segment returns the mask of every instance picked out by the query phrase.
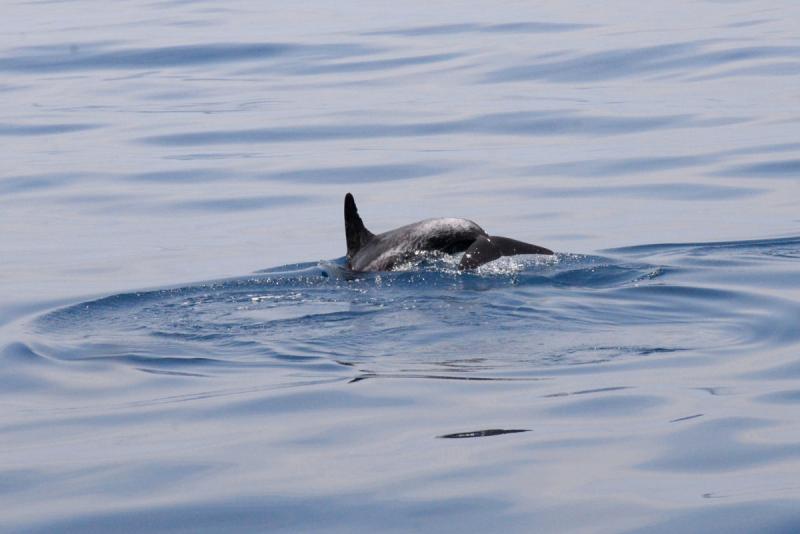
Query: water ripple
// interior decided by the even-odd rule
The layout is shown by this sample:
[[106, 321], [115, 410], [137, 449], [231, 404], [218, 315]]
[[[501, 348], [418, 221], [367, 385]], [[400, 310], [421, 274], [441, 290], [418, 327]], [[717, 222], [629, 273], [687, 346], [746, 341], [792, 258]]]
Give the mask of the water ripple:
[[622, 197], [643, 198], [655, 198], [667, 200], [716, 202], [747, 197], [752, 197], [765, 193], [766, 189], [751, 188], [705, 184], [681, 183], [662, 183], [655, 184], [624, 186], [584, 186], [564, 188], [539, 188], [525, 192], [532, 196], [553, 197], [559, 198], [604, 197], [618, 198]]
[[[398, 57], [365, 61], [343, 62], [320, 64], [307, 64], [283, 67], [283, 70], [292, 74], [305, 75], [337, 74], [376, 71], [384, 71], [412, 66], [443, 63], [463, 56], [455, 52], [445, 54], [432, 54], [416, 56]], [[261, 72], [265, 69], [252, 69], [245, 72], [250, 73]]]
[[513, 22], [511, 23], [487, 24], [465, 23], [433, 25], [398, 29], [365, 32], [361, 35], [382, 35], [415, 36], [456, 35], [468, 33], [550, 33], [575, 31], [595, 27], [594, 25], [571, 23], [539, 22]]
[[302, 204], [310, 201], [310, 197], [302, 196], [279, 195], [275, 196], [253, 196], [241, 197], [219, 198], [203, 200], [187, 200], [171, 203], [170, 207], [176, 209], [209, 212], [230, 212], [248, 210], [259, 210], [272, 207]]
[[0, 136], [36, 136], [49, 135], [66, 134], [99, 128], [103, 125], [97, 124], [67, 123], [59, 124], [46, 124], [32, 125], [0, 123]]
[[634, 48], [617, 49], [590, 53], [556, 61], [543, 61], [496, 70], [487, 74], [484, 79], [488, 82], [515, 82], [529, 80], [541, 80], [556, 83], [566, 83], [608, 80], [673, 72], [691, 72], [696, 75], [697, 71], [736, 63], [763, 59], [780, 58], [794, 59], [800, 50], [797, 46], [754, 46], [713, 50], [708, 49], [714, 42], [704, 41], [692, 41]]
[[188, 67], [200, 65], [264, 60], [292, 54], [322, 57], [342, 57], [363, 54], [368, 51], [361, 46], [346, 44], [312, 45], [298, 45], [283, 43], [219, 43], [111, 50], [104, 50], [105, 42], [80, 46], [73, 44], [60, 46], [51, 44], [46, 50], [20, 51], [12, 56], [0, 57], [0, 71], [10, 72], [35, 73], [94, 70], [150, 69], [169, 67]]
[[[132, 0], [123, 4], [25, 0], [3, 4], [5, 46], [0, 47], [3, 162], [0, 191], [0, 524], [2, 532], [185, 531], [685, 532], [799, 530], [800, 246], [798, 192], [798, 2], [729, 1], [631, 2], [616, 10], [598, 2], [419, 5]], [[344, 268], [340, 199], [352, 185], [379, 205], [374, 227], [430, 216], [464, 214], [501, 233], [561, 250], [554, 257], [505, 257], [471, 272], [458, 272], [458, 256], [422, 257], [391, 272], [353, 273]]]
[[741, 177], [789, 178], [800, 178], [800, 159], [793, 159], [789, 160], [773, 161], [735, 166], [715, 172], [714, 175], [720, 176]]
[[[393, 273], [348, 273], [338, 262], [287, 266], [244, 277], [176, 288], [117, 295], [52, 312], [39, 319], [37, 325], [52, 340], [77, 330], [107, 342], [80, 343], [80, 351], [43, 343], [39, 348], [52, 358], [73, 360], [76, 353], [86, 360], [111, 357], [137, 365], [157, 363], [166, 343], [174, 357], [231, 361], [232, 368], [258, 357], [274, 362], [313, 362], [323, 356], [343, 365], [357, 365], [354, 376], [431, 375], [456, 376], [477, 370], [472, 364], [428, 361], [433, 355], [450, 354], [459, 361], [481, 360], [483, 370], [517, 368], [526, 378], [542, 367], [596, 364], [623, 359], [679, 353], [687, 350], [786, 345], [800, 338], [790, 318], [800, 312], [800, 307], [789, 301], [735, 290], [703, 287], [684, 280], [684, 269], [593, 256], [559, 255], [553, 263], [504, 258], [471, 273], [459, 273], [450, 260], [426, 260]], [[792, 240], [630, 247], [613, 251], [631, 257], [664, 253], [679, 247], [694, 254], [729, 255], [760, 248], [766, 253], [797, 242]], [[238, 199], [198, 209], [237, 209], [262, 205], [262, 199]], [[499, 357], [497, 341], [485, 331], [504, 331], [506, 337]], [[685, 330], [687, 324], [702, 325], [696, 334]], [[390, 361], [379, 356], [395, 354]]]
[[297, 183], [324, 184], [351, 184], [407, 180], [429, 176], [439, 175], [449, 171], [455, 165], [451, 164], [393, 164], [335, 167], [306, 169], [278, 172], [265, 175], [264, 177], [270, 180]]
[[395, 137], [417, 137], [443, 135], [480, 133], [498, 135], [543, 136], [567, 135], [594, 136], [621, 135], [660, 129], [672, 129], [713, 127], [747, 121], [743, 118], [706, 119], [685, 115], [638, 116], [605, 116], [589, 115], [572, 111], [548, 112], [521, 112], [491, 114], [460, 120], [400, 124], [378, 123], [319, 125], [178, 133], [145, 137], [139, 140], [148, 144], [170, 146], [295, 142], [319, 140], [364, 139]]
[[778, 461], [787, 457], [800, 458], [800, 443], [772, 444], [750, 441], [739, 437], [745, 433], [752, 434], [754, 430], [767, 428], [771, 425], [762, 420], [738, 417], [732, 417], [699, 423], [670, 437], [665, 444], [665, 451], [653, 460], [643, 463], [640, 467], [644, 469], [656, 469], [672, 471], [707, 472], [736, 470], [743, 467]]

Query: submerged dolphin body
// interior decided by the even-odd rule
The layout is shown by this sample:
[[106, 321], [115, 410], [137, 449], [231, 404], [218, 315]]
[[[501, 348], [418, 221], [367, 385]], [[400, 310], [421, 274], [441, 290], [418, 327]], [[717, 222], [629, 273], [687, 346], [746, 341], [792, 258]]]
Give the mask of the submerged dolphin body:
[[549, 249], [504, 237], [490, 236], [477, 224], [467, 219], [453, 218], [427, 219], [376, 235], [367, 230], [359, 216], [353, 196], [349, 192], [345, 197], [344, 211], [347, 248], [347, 267], [354, 271], [384, 271], [413, 258], [418, 254], [435, 252], [451, 254], [465, 252], [459, 264], [459, 269], [472, 269], [501, 257], [522, 254], [554, 254]]

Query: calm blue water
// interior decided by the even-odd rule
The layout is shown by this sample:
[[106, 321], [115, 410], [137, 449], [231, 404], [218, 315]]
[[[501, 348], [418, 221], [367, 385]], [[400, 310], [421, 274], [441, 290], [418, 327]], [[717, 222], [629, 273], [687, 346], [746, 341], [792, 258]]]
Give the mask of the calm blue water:
[[[0, 500], [0, 530], [14, 532], [180, 531], [793, 532], [800, 530], [800, 7], [790, 0], [517, 3], [411, 3], [103, 2], [5, 2], [0, 30]], [[490, 231], [557, 249], [557, 256], [503, 258], [471, 273], [458, 273], [455, 258], [422, 261], [396, 272], [354, 275], [344, 269], [343, 195], [354, 192], [367, 227], [378, 232], [431, 216], [469, 217]]]

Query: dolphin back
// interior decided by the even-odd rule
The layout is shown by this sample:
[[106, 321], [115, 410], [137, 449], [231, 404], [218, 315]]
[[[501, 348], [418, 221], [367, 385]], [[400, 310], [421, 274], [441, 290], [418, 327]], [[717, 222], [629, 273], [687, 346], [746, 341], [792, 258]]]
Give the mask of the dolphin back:
[[362, 220], [359, 215], [353, 195], [348, 192], [345, 197], [344, 206], [344, 211], [345, 227], [347, 247], [347, 256], [348, 262], [351, 261], [355, 254], [371, 240], [374, 236], [364, 225]]
[[462, 258], [459, 265], [459, 269], [473, 269], [503, 256], [512, 256], [520, 254], [533, 254], [552, 255], [553, 251], [539, 246], [500, 236], [479, 236], [468, 248]]

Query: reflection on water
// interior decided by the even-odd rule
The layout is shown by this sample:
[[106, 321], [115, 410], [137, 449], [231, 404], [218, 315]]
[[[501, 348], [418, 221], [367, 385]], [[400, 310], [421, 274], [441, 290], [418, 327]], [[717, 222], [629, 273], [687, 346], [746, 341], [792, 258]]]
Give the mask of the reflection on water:
[[489, 429], [485, 430], [449, 434], [438, 436], [440, 438], [454, 439], [483, 437], [524, 432], [530, 431], [526, 429]]
[[[22, 1], [5, 4], [0, 40], [2, 168], [0, 172], [0, 397], [0, 530], [37, 532], [136, 531], [494, 531], [793, 532], [798, 527], [800, 295], [798, 218], [797, 3], [653, 1], [610, 10], [603, 4], [413, 6], [408, 4], [260, 5], [235, 0], [227, 3], [174, 1], [103, 4]], [[410, 264], [391, 273], [349, 273], [343, 263], [342, 199], [348, 189], [359, 197], [363, 215], [382, 229], [434, 216], [469, 217], [498, 235], [511, 235], [561, 251], [553, 258], [507, 257], [465, 274], [450, 257]]]

